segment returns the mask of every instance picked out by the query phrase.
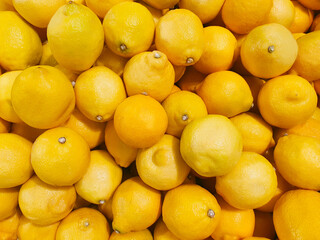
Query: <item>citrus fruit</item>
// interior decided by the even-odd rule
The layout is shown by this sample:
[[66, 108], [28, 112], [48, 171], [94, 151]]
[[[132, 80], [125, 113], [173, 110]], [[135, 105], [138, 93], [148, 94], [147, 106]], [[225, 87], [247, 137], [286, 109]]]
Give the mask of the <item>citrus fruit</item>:
[[49, 225], [57, 222], [66, 217], [70, 213], [73, 208], [76, 198], [76, 192], [74, 186], [56, 187], [52, 186], [45, 183], [41, 181], [38, 177], [34, 175], [25, 183], [22, 186], [19, 193], [19, 206], [24, 216], [29, 219], [33, 223], [39, 225]]
[[12, 216], [0, 221], [0, 235], [2, 240], [13, 239], [17, 239], [18, 236], [17, 235], [21, 212], [17, 209], [15, 213]]
[[141, 231], [131, 232], [122, 234], [114, 232], [113, 232], [110, 237], [109, 240], [129, 240], [127, 239], [134, 240], [153, 240], [153, 237], [151, 233], [148, 229], [146, 229]]
[[104, 18], [106, 14], [110, 9], [110, 8], [119, 3], [127, 1], [133, 1], [131, 0], [101, 0], [85, 0], [87, 6], [100, 18]]
[[215, 197], [209, 192], [200, 186], [193, 184], [184, 184], [167, 192], [164, 199], [162, 210], [162, 214], [163, 220], [167, 227], [174, 235], [180, 239], [190, 240], [203, 239], [210, 236], [216, 228], [221, 216], [221, 209]]
[[181, 78], [177, 83], [178, 86], [183, 90], [193, 92], [195, 93], [200, 83], [205, 79], [206, 75], [202, 73], [201, 73], [194, 68], [194, 66], [190, 66], [186, 68], [185, 72]]
[[147, 185], [138, 177], [134, 177], [122, 182], [115, 192], [112, 201], [112, 209], [113, 217], [112, 228], [119, 233], [126, 233], [134, 231], [141, 231], [147, 228], [157, 221], [160, 215], [161, 211], [161, 196], [160, 192], [152, 188]]
[[31, 165], [30, 156], [32, 145], [32, 143], [20, 136], [12, 133], [1, 133], [0, 136], [0, 188], [11, 188], [20, 185], [24, 183], [32, 176], [33, 170]]
[[153, 8], [161, 9], [165, 9], [174, 7], [179, 1], [180, 0], [164, 0], [160, 1], [156, 0], [142, 0], [145, 2], [149, 5], [155, 7]]
[[269, 14], [265, 21], [267, 23], [278, 23], [288, 28], [291, 26], [294, 20], [295, 12], [295, 8], [293, 4], [290, 0], [273, 0], [273, 4]]
[[[204, 36], [203, 27], [199, 17], [192, 12], [186, 9], [176, 9], [169, 12], [162, 17], [159, 21], [156, 27], [155, 43], [158, 50], [166, 54], [170, 62], [178, 66], [182, 66], [193, 65], [199, 60], [204, 49]], [[175, 27], [177, 22], [179, 22], [179, 28]]]
[[253, 99], [250, 89], [244, 78], [238, 74], [234, 72], [230, 71], [220, 71], [208, 75], [202, 83], [200, 83], [196, 91], [197, 93], [203, 100], [206, 105], [209, 114], [218, 114], [223, 115], [227, 117], [231, 117], [236, 115], [240, 113], [248, 111], [252, 105]]
[[294, 33], [302, 33], [307, 31], [311, 25], [313, 21], [313, 11], [307, 8], [302, 5], [297, 1], [292, 1], [293, 4], [295, 9], [295, 13], [293, 22], [289, 28], [290, 31]]
[[143, 93], [142, 94], [150, 96], [160, 102], [161, 102], [169, 95], [174, 84], [175, 76], [174, 68], [167, 58], [165, 54], [159, 51], [155, 51], [151, 52], [143, 52], [136, 55], [129, 60], [126, 65], [124, 70], [123, 77], [124, 82], [128, 96], [130, 96]]
[[89, 69], [94, 63], [101, 53], [103, 48], [104, 38], [104, 33], [103, 28], [99, 19], [89, 8], [81, 4], [76, 3], [73, 1], [69, 1], [57, 10], [52, 17], [48, 25], [47, 31], [48, 41], [51, 50], [54, 57], [59, 64], [68, 69], [75, 71], [83, 71]]
[[17, 187], [13, 188], [0, 188], [0, 221], [1, 221], [15, 214], [18, 203], [18, 198], [19, 188]]
[[125, 57], [131, 57], [141, 52], [148, 50], [152, 43], [154, 37], [155, 25], [153, 18], [151, 14], [146, 7], [138, 3], [126, 1], [115, 5], [111, 8], [105, 16], [103, 22], [103, 26], [105, 34], [105, 41], [110, 50], [119, 55]]
[[252, 75], [261, 78], [272, 78], [280, 75], [286, 72], [291, 68], [295, 61], [298, 53], [298, 46], [296, 41], [288, 29], [282, 25], [277, 23], [270, 23], [257, 27], [250, 32], [244, 40], [241, 47], [241, 59], [244, 66]]
[[77, 79], [75, 86], [76, 103], [77, 107], [85, 116], [91, 120], [99, 122], [106, 122], [112, 118], [117, 107], [126, 97], [125, 89], [122, 81], [120, 77], [115, 73], [111, 70], [106, 67], [102, 66], [96, 66], [82, 73]]
[[257, 103], [258, 95], [262, 87], [265, 83], [266, 82], [262, 79], [252, 76], [243, 76], [250, 88], [253, 98], [253, 105], [251, 108], [253, 112], [259, 113], [258, 107]]
[[40, 65], [48, 65], [54, 67], [58, 64], [53, 55], [52, 56], [52, 52], [48, 43], [48, 41], [45, 41], [42, 45], [43, 49], [42, 54], [42, 56], [40, 60]]
[[39, 65], [40, 66], [35, 66], [25, 69], [16, 79], [12, 87], [11, 99], [14, 110], [21, 120], [30, 126], [36, 128], [44, 129], [56, 127], [66, 121], [69, 117], [75, 106], [75, 95], [71, 84], [67, 77], [59, 70], [51, 66]]
[[267, 203], [274, 195], [277, 187], [277, 179], [275, 171], [270, 162], [262, 156], [253, 152], [243, 152], [240, 160], [236, 166], [228, 173], [222, 176], [217, 177], [216, 182], [216, 192], [223, 197], [225, 201], [235, 208], [242, 209], [251, 209], [260, 207]]
[[30, 142], [34, 142], [38, 136], [39, 137], [43, 132], [47, 131], [44, 129], [40, 129], [34, 128], [28, 125], [23, 122], [19, 122], [21, 123], [16, 123], [12, 124], [11, 129], [11, 133], [14, 133], [30, 141]]
[[154, 240], [179, 240], [173, 233], [169, 231], [169, 230], [163, 221], [161, 217], [157, 222], [155, 226], [154, 233]]
[[167, 114], [168, 118], [168, 124], [167, 133], [176, 137], [180, 138], [180, 137], [185, 126], [195, 119], [206, 116], [207, 112], [206, 106], [202, 99], [196, 94], [185, 90], [173, 93], [169, 96], [163, 101], [162, 105]]
[[133, 147], [138, 148], [142, 148], [149, 147], [158, 142], [165, 132], [167, 128], [168, 121], [167, 116], [165, 111], [159, 102], [149, 96], [139, 95], [135, 95], [127, 98], [117, 107], [114, 117], [114, 125], [116, 132], [121, 140], [126, 144]]
[[207, 177], [211, 177], [224, 175], [232, 170], [239, 160], [241, 155], [242, 149], [243, 148], [241, 135], [240, 133], [228, 118], [220, 115], [208, 115], [194, 120], [187, 125], [183, 131], [180, 143], [180, 151], [183, 158], [188, 165], [201, 176]]

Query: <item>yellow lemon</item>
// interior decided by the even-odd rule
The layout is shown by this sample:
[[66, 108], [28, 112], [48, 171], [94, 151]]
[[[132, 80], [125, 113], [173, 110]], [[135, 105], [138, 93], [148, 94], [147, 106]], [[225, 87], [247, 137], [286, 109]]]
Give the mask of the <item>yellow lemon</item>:
[[48, 184], [56, 186], [70, 186], [80, 180], [85, 173], [90, 161], [90, 150], [88, 145], [84, 139], [76, 132], [68, 128], [62, 127], [58, 127], [46, 131], [37, 138], [33, 145], [31, 153], [31, 163], [36, 174], [41, 180]]
[[262, 78], [272, 78], [280, 75], [288, 71], [292, 66], [297, 58], [298, 50], [298, 46], [296, 41], [290, 31], [282, 25], [277, 23], [271, 23], [257, 27], [250, 32], [244, 40], [241, 47], [241, 59], [244, 66], [252, 75]]
[[103, 18], [104, 18], [106, 14], [110, 9], [110, 8], [119, 3], [127, 1], [134, 1], [132, 0], [94, 0], [85, 0], [86, 4], [98, 17]]
[[229, 119], [221, 115], [208, 115], [208, 116], [196, 119], [189, 123], [184, 130], [181, 137], [180, 147], [181, 155], [188, 165], [200, 175], [206, 177], [211, 177], [223, 175], [231, 171], [240, 159], [241, 153], [243, 148], [241, 134], [232, 123]]
[[0, 136], [0, 188], [9, 188], [14, 187], [20, 185], [24, 183], [32, 176], [33, 170], [31, 164], [30, 158], [32, 143], [23, 138], [18, 135], [11, 133], [1, 133]]
[[317, 191], [305, 190], [300, 189], [298, 190], [293, 190], [289, 191], [282, 196], [277, 202], [274, 209], [273, 220], [277, 235], [281, 239], [291, 240], [302, 239], [317, 239], [320, 234], [320, 222], [314, 220], [319, 216], [320, 212], [319, 206], [320, 202], [320, 195]]
[[293, 22], [289, 28], [289, 30], [293, 33], [302, 33], [307, 31], [311, 25], [313, 21], [313, 15], [314, 15], [313, 11], [305, 7], [298, 2], [300, 1], [292, 1], [293, 4], [295, 9], [295, 13]]
[[127, 167], [135, 160], [137, 155], [138, 149], [130, 146], [124, 143], [119, 137], [114, 127], [114, 122], [115, 121], [111, 120], [107, 123], [105, 130], [105, 141], [106, 147], [109, 153], [114, 157], [115, 161], [119, 166], [123, 167]]
[[155, 8], [159, 9], [163, 10], [161, 9], [166, 9], [174, 7], [179, 1], [180, 0], [164, 0], [160, 1], [156, 0], [142, 0], [145, 2], [149, 5]]
[[[182, 77], [184, 74], [186, 70], [186, 66], [179, 66], [173, 65], [173, 66], [175, 73], [175, 83], [179, 81]], [[175, 84], [174, 86], [176, 86]]]
[[159, 22], [159, 20], [163, 15], [162, 10], [154, 8], [153, 6], [149, 5], [142, 0], [138, 0], [137, 2], [144, 6], [148, 9], [151, 14], [152, 14], [155, 25]]
[[8, 11], [1, 11], [0, 14], [0, 64], [4, 69], [9, 70], [22, 70], [28, 67], [38, 64], [40, 60], [42, 53], [42, 46], [41, 41], [38, 35], [35, 30], [24, 21], [16, 12]]
[[158, 190], [168, 190], [176, 187], [182, 184], [188, 175], [190, 170], [190, 168], [184, 161], [181, 156], [180, 151], [180, 140], [170, 135], [164, 135], [157, 143], [150, 147], [139, 150], [136, 160], [136, 165], [139, 175], [144, 182], [150, 186]]
[[249, 87], [245, 79], [238, 74], [234, 72], [230, 71], [220, 71], [211, 74], [206, 77], [204, 81], [200, 83], [196, 91], [198, 95], [202, 98], [206, 105], [209, 114], [218, 114], [223, 115], [227, 117], [231, 117], [236, 115], [240, 113], [248, 111], [252, 107], [253, 98]]
[[84, 139], [88, 144], [90, 148], [91, 149], [96, 147], [102, 143], [104, 139], [104, 137], [105, 123], [101, 123], [93, 121], [84, 116], [78, 109], [75, 109], [68, 120], [64, 123], [61, 126], [69, 128], [73, 130], [83, 137]]
[[107, 219], [111, 221], [113, 220], [112, 205], [112, 201], [113, 197], [110, 198], [102, 204], [99, 204], [98, 207], [99, 211], [104, 214], [107, 218]]
[[125, 66], [128, 60], [128, 59], [118, 55], [114, 53], [106, 46], [104, 46], [104, 47], [101, 54], [96, 61], [94, 65], [95, 66], [104, 66], [110, 69], [114, 72], [120, 76], [122, 76]]
[[141, 231], [131, 232], [122, 234], [114, 232], [113, 232], [110, 237], [109, 240], [129, 240], [127, 239], [134, 240], [153, 240], [153, 237], [151, 233], [148, 229], [146, 229]]
[[120, 139], [126, 144], [135, 148], [142, 148], [149, 147], [153, 145], [160, 140], [160, 139], [164, 134], [167, 128], [168, 123], [168, 119], [165, 111], [159, 102], [149, 96], [139, 95], [135, 95], [129, 97], [122, 102], [116, 110], [114, 117], [114, 126], [117, 133]]
[[65, 4], [66, 0], [47, 1], [45, 0], [12, 0], [13, 5], [18, 13], [25, 19], [30, 23], [35, 26], [41, 28], [46, 28], [51, 18], [58, 9]]
[[52, 224], [46, 225], [43, 226], [34, 224], [34, 223], [24, 216], [20, 217], [20, 221], [18, 229], [18, 236], [20, 240], [33, 240], [37, 239], [48, 240], [55, 240], [56, 232], [60, 222], [57, 222]]
[[118, 186], [120, 185], [122, 177], [122, 169], [117, 165], [112, 157], [106, 151], [102, 150], [95, 150], [91, 152], [90, 159], [90, 163], [85, 174], [75, 185], [76, 190], [79, 195], [86, 200], [92, 203], [97, 204], [102, 204], [109, 200]]
[[[204, 49], [204, 35], [203, 28], [202, 24], [200, 20], [195, 14], [188, 10], [184, 9], [176, 9], [169, 12], [162, 17], [159, 21], [156, 27], [155, 43], [158, 50], [165, 53], [170, 61], [174, 64], [178, 66], [182, 66], [193, 65], [199, 60]], [[179, 22], [179, 28], [176, 27], [177, 22]]]
[[123, 182], [117, 189], [113, 197], [112, 203], [112, 207], [113, 219], [112, 226], [114, 230], [120, 233], [126, 233], [134, 231], [140, 231], [145, 229], [152, 225], [159, 218], [161, 211], [161, 196], [160, 192], [152, 188], [147, 185], [138, 177], [133, 177]]
[[150, 96], [160, 102], [161, 102], [169, 95], [174, 84], [175, 77], [175, 73], [174, 69], [172, 65], [169, 61], [164, 53], [157, 51], [151, 52], [143, 52], [136, 55], [129, 60], [126, 65], [124, 70], [123, 77], [124, 82], [128, 96], [130, 96], [143, 93], [142, 94]]
[[253, 105], [251, 108], [253, 112], [259, 113], [258, 107], [257, 103], [258, 95], [262, 87], [265, 83], [266, 82], [262, 79], [252, 76], [244, 76], [244, 78], [249, 86], [253, 97]]
[[49, 22], [47, 32], [48, 40], [50, 48], [54, 57], [60, 65], [71, 70], [78, 71], [83, 71], [89, 69], [94, 63], [101, 53], [103, 48], [104, 36], [103, 28], [99, 19], [89, 8], [81, 4], [78, 4], [70, 0], [69, 2], [57, 10]]
[[[0, 222], [0, 239], [3, 240], [15, 240], [19, 237], [17, 235], [20, 218], [21, 214], [19, 210], [17, 209], [14, 215], [1, 221]], [[22, 238], [21, 240], [23, 240]]]
[[10, 122], [5, 121], [4, 119], [0, 118], [0, 133], [8, 133], [10, 130], [11, 126]]
[[209, 192], [200, 186], [193, 184], [185, 184], [169, 191], [165, 196], [162, 209], [162, 215], [164, 223], [173, 234], [180, 239], [193, 240], [203, 239], [209, 237], [215, 229], [221, 217], [221, 209], [215, 197]]
[[76, 192], [74, 186], [59, 187], [55, 187], [47, 184], [41, 181], [37, 176], [34, 176], [25, 183], [22, 186], [19, 193], [19, 205], [22, 212], [24, 216], [28, 218], [33, 223], [39, 225], [49, 225], [57, 222], [66, 217], [70, 213], [73, 208], [76, 198]]
[[277, 167], [277, 168], [286, 181], [295, 186], [302, 188], [314, 190], [320, 190], [320, 182], [318, 177], [320, 169], [319, 165], [320, 159], [320, 141], [319, 139], [291, 134], [291, 135], [280, 138], [276, 146], [274, 153], [274, 157]]
[[53, 55], [49, 45], [48, 42], [49, 41], [45, 41], [42, 46], [43, 46], [43, 50], [41, 59], [39, 64], [42, 65], [48, 65], [54, 67], [58, 64]]
[[73, 208], [74, 210], [77, 209], [85, 207], [88, 207], [92, 204], [91, 203], [85, 200], [80, 196], [77, 194], [76, 200]]
[[168, 117], [168, 124], [167, 133], [180, 138], [183, 130], [187, 124], [196, 119], [203, 117], [207, 115], [207, 111], [206, 106], [202, 99], [196, 94], [188, 91], [181, 91], [174, 93], [169, 96], [163, 101], [162, 105], [166, 112]]
[[282, 128], [290, 128], [302, 123], [312, 116], [317, 106], [317, 95], [314, 89], [306, 79], [295, 75], [283, 75], [270, 80], [266, 83], [264, 85], [260, 91], [258, 97], [258, 106], [261, 114], [265, 121], [274, 126]]
[[259, 154], [252, 152], [243, 152], [240, 160], [236, 166], [231, 171], [225, 175], [217, 177], [216, 182], [216, 192], [223, 197], [226, 202], [230, 204], [230, 205], [239, 209], [251, 209], [260, 207], [268, 202], [273, 197], [277, 187], [277, 178], [275, 170], [269, 161]]
[[105, 122], [113, 117], [115, 111], [118, 105], [126, 98], [126, 94], [123, 82], [119, 76], [111, 70], [106, 67], [102, 66], [98, 66], [90, 69], [81, 74], [77, 79], [75, 86], [76, 104], [78, 109], [88, 118], [94, 121], [101, 122]]
[[179, 238], [178, 238], [171, 232], [169, 230], [163, 221], [161, 217], [157, 222], [155, 226], [154, 233], [154, 240], [179, 240]]
[[14, 133], [30, 141], [30, 142], [34, 142], [38, 136], [39, 137], [43, 132], [47, 131], [44, 129], [37, 129], [32, 127], [28, 125], [23, 122], [19, 122], [21, 123], [16, 123], [12, 124], [11, 129], [11, 133]]
[[209, 74], [214, 72], [226, 70], [230, 69], [232, 67], [235, 49], [237, 45], [237, 41], [235, 37], [232, 32], [225, 28], [218, 26], [209, 26], [204, 28], [205, 47], [200, 59], [194, 66], [197, 70], [205, 74]]
[[19, 188], [17, 187], [13, 188], [0, 188], [0, 221], [1, 221], [15, 214], [17, 205], [18, 205], [18, 198]]
[[75, 106], [75, 95], [71, 83], [63, 73], [55, 68], [50, 66], [41, 65], [39, 66], [35, 66], [25, 69], [16, 79], [13, 85], [11, 95], [12, 104], [15, 111], [22, 121], [23, 121], [31, 127], [45, 129], [55, 127], [66, 121], [69, 117]]
[[223, 240], [234, 239], [236, 240], [252, 236], [254, 231], [255, 221], [255, 215], [253, 210], [251, 209], [246, 210], [242, 210], [232, 207], [219, 196], [217, 198], [219, 204], [221, 208], [220, 219], [218, 224], [216, 228], [212, 234], [212, 238], [216, 240]]
[[119, 3], [112, 7], [105, 16], [103, 22], [103, 26], [105, 34], [105, 41], [111, 51], [112, 51], [118, 55], [126, 57], [131, 57], [141, 52], [148, 50], [152, 43], [154, 35], [155, 25], [153, 18], [151, 14], [146, 7], [138, 3], [125, 1], [127, 2]]
[[75, 86], [76, 79], [77, 79], [79, 75], [78, 72], [76, 72], [72, 70], [66, 68], [58, 64], [59, 65], [55, 65], [55, 69], [56, 68], [66, 75], [66, 77], [70, 80], [73, 87]]
[[190, 66], [186, 68], [185, 72], [181, 78], [177, 83], [178, 86], [183, 90], [189, 91], [195, 93], [201, 82], [205, 79], [206, 75], [198, 71], [193, 67], [195, 66]]
[[297, 58], [292, 68], [298, 75], [310, 81], [314, 81], [320, 79], [320, 71], [319, 67], [320, 61], [318, 57], [320, 53], [320, 46], [319, 48], [320, 40], [320, 31], [315, 31], [302, 36], [296, 40], [299, 48]]
[[236, 116], [230, 119], [240, 132], [243, 140], [243, 151], [248, 151], [255, 152], [261, 154], [265, 152], [268, 148], [273, 146], [274, 144], [272, 127], [265, 122], [263, 118], [256, 114], [247, 112], [248, 113], [243, 113]]
[[69, 240], [73, 239], [82, 240], [105, 240], [109, 238], [111, 232], [109, 224], [104, 216], [98, 211], [94, 209], [88, 208], [81, 208], [74, 211], [61, 221], [57, 231], [55, 240]]
[[11, 98], [11, 93], [13, 84], [16, 78], [22, 71], [10, 71], [12, 72], [7, 72], [1, 75], [0, 78], [0, 117], [7, 121], [16, 123], [21, 122], [21, 119], [18, 117], [13, 108]]
[[265, 21], [267, 23], [278, 23], [288, 28], [291, 26], [294, 20], [295, 12], [295, 8], [291, 0], [273, 0], [272, 8], [271, 9], [268, 16]]

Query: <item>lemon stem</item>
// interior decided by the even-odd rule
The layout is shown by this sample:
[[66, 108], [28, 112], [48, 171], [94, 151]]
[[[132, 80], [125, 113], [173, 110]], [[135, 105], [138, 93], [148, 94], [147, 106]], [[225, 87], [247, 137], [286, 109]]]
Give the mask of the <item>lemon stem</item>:
[[60, 137], [58, 140], [59, 143], [64, 144], [66, 142], [66, 138], [64, 137]]
[[123, 51], [127, 50], [127, 46], [125, 44], [121, 44], [120, 46], [120, 50]]
[[211, 218], [213, 218], [215, 216], [215, 212], [211, 209], [209, 209], [207, 215]]
[[187, 63], [188, 64], [192, 64], [194, 61], [195, 60], [191, 57], [187, 58], [186, 64]]
[[97, 117], [96, 115], [96, 119], [99, 121], [101, 121], [103, 119], [101, 115], [98, 115]]
[[268, 47], [268, 52], [271, 53], [275, 51], [275, 49], [274, 45], [272, 45]]

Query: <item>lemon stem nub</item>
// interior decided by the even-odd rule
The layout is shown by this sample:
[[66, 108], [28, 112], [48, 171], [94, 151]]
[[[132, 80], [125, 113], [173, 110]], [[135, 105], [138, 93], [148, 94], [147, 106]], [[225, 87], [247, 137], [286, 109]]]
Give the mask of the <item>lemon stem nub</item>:
[[121, 233], [117, 230], [114, 231], [118, 234], [119, 234]]
[[96, 119], [99, 121], [101, 121], [103, 119], [101, 115], [98, 115], [97, 117], [96, 115]]
[[87, 228], [89, 226], [89, 222], [85, 221], [87, 222], [84, 222], [84, 224]]
[[147, 96], [148, 95], [147, 92], [142, 92], [143, 95]]
[[211, 218], [213, 218], [215, 216], [215, 212], [211, 209], [209, 209], [207, 215]]
[[104, 204], [105, 202], [105, 200], [101, 200], [100, 199], [99, 204]]
[[77, 82], [73, 81], [71, 82], [71, 83], [74, 88], [76, 83]]
[[161, 58], [161, 56], [158, 52], [154, 52], [154, 57], [157, 58]]
[[187, 63], [188, 64], [192, 64], [194, 61], [195, 60], [191, 57], [187, 58], [186, 64]]
[[274, 45], [272, 45], [268, 47], [268, 52], [271, 53], [275, 51], [275, 49]]
[[127, 50], [127, 46], [125, 44], [121, 44], [120, 46], [120, 50], [123, 51]]
[[65, 137], [61, 137], [58, 139], [59, 143], [64, 144], [66, 142], [66, 138]]
[[185, 121], [189, 119], [188, 115], [186, 114], [185, 113], [182, 117], [182, 120]]

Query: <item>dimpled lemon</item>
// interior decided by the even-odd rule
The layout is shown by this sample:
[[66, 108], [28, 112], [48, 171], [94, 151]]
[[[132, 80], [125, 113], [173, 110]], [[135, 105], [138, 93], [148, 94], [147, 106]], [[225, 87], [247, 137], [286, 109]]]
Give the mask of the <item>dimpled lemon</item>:
[[13, 85], [11, 95], [13, 108], [22, 121], [35, 128], [45, 129], [55, 127], [66, 121], [69, 117], [75, 106], [75, 97], [72, 85], [66, 76], [59, 70], [50, 66], [40, 65], [31, 67], [23, 71], [16, 79]]
[[38, 35], [35, 30], [24, 21], [16, 12], [8, 11], [0, 11], [0, 65], [7, 70], [22, 70], [30, 66], [38, 64], [40, 60], [42, 53], [42, 46], [41, 41]]
[[229, 119], [221, 115], [208, 115], [194, 120], [186, 126], [182, 133], [180, 147], [181, 154], [186, 163], [201, 176], [209, 177], [220, 176], [229, 172], [236, 164], [240, 159], [243, 147], [241, 135], [240, 133]]
[[78, 71], [83, 71], [89, 69], [94, 63], [101, 53], [103, 48], [104, 38], [103, 28], [99, 19], [89, 8], [81, 4], [78, 4], [70, 0], [67, 4], [58, 9], [50, 20], [47, 31], [48, 41], [53, 55], [59, 64], [71, 70]]
[[154, 35], [155, 25], [152, 15], [147, 8], [142, 5], [138, 3], [132, 2], [123, 2], [118, 4], [117, 4], [110, 9], [106, 15], [103, 21], [103, 26], [105, 34], [105, 41], [109, 48], [115, 53], [121, 56], [127, 57], [131, 57], [141, 52], [148, 50], [152, 43]]

